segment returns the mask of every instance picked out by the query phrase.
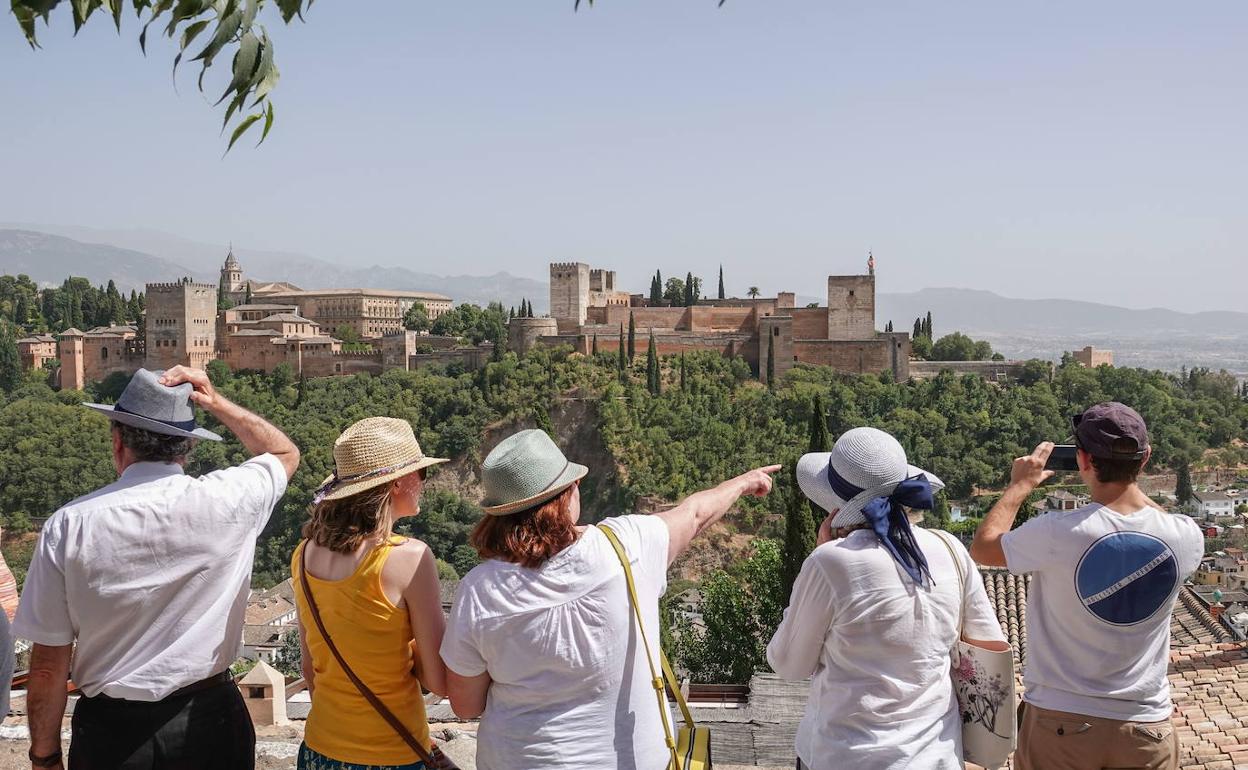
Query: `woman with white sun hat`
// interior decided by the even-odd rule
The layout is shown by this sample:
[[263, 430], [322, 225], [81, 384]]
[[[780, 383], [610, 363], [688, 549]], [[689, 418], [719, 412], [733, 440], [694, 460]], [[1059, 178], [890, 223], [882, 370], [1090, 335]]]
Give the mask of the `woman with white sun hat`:
[[959, 716], [950, 673], [950, 653], [959, 637], [959, 617], [964, 613], [964, 636], [986, 647], [1004, 649], [1004, 637], [979, 579], [961, 580], [960, 574], [978, 577], [968, 553], [956, 539], [912, 526], [908, 509], [931, 510], [933, 493], [944, 486], [935, 475], [909, 464], [901, 444], [885, 431], [863, 427], [843, 433], [830, 452], [805, 454], [795, 470], [801, 491], [829, 514], [819, 529], [818, 543], [797, 577], [788, 609], [768, 648], [768, 660], [777, 673], [792, 680], [814, 677], [808, 704], [796, 736], [798, 767], [812, 770], [906, 768], [962, 769]]

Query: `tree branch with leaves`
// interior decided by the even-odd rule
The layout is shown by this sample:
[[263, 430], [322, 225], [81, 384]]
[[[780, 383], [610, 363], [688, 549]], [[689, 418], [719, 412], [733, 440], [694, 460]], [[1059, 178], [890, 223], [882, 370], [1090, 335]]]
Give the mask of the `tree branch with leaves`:
[[[274, 60], [274, 42], [256, 18], [268, 0], [11, 0], [11, 10], [28, 43], [34, 48], [39, 48], [36, 23], [41, 20], [47, 23], [52, 13], [62, 6], [70, 6], [76, 34], [97, 12], [109, 15], [120, 34], [124, 10], [128, 5], [143, 24], [138, 43], [146, 55], [148, 33], [156, 24], [156, 31], [177, 42], [179, 50], [174, 59], [173, 74], [176, 81], [177, 71], [185, 56], [192, 53], [190, 61], [200, 63], [196, 86], [203, 93], [205, 75], [219, 57], [232, 52], [229, 83], [213, 106], [226, 105], [222, 131], [233, 125], [227, 151], [254, 125], [262, 125], [260, 144], [267, 138], [274, 121], [274, 109], [270, 95], [279, 80], [279, 71]], [[298, 19], [313, 0], [273, 0], [285, 24]], [[197, 40], [204, 41], [202, 46], [192, 48]]]

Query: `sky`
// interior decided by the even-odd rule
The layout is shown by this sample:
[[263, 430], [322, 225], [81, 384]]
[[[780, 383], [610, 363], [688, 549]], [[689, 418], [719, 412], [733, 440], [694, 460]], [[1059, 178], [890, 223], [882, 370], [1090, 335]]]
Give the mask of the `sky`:
[[[1248, 275], [1248, 2], [1228, 0], [1185, 5], [1151, 0], [1080, 2], [823, 2], [814, 0], [601, 0], [574, 13], [572, 0], [444, 2], [319, 0], [300, 25], [267, 20], [283, 79], [274, 94], [277, 124], [260, 149], [245, 140], [225, 157], [219, 110], [196, 91], [191, 67], [171, 82], [172, 46], [162, 38], [144, 58], [137, 47], [138, 24], [128, 15], [120, 38], [103, 15], [73, 38], [67, 2], [32, 52], [6, 15], [0, 36], [0, 220], [162, 230], [200, 241], [301, 252], [351, 265], [397, 265], [439, 274], [512, 273], [545, 279], [550, 261], [579, 261], [617, 270], [624, 287], [645, 292], [652, 272], [702, 275], [710, 288], [721, 263], [730, 295], [755, 287], [820, 296], [826, 275], [861, 272], [869, 250], [877, 257], [880, 292], [956, 286], [1027, 298], [1057, 297], [1182, 310], [1243, 309]], [[208, 89], [215, 99], [227, 74], [224, 59]]]

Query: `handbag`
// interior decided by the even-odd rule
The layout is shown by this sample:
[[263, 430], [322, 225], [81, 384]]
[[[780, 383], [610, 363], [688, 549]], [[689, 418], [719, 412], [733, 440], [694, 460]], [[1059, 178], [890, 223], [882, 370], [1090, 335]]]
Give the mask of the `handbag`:
[[[636, 619], [639, 633], [644, 647], [658, 703], [665, 736], [665, 742], [672, 755], [667, 770], [711, 770], [712, 766], [709, 728], [696, 726], [677, 679], [663, 650], [659, 650], [663, 673], [661, 677], [656, 670], [646, 635], [629, 560], [617, 536], [609, 527], [599, 525], [598, 529], [606, 536], [622, 565], [627, 585], [630, 604]], [[667, 702], [664, 683], [665, 678], [681, 711], [684, 724], [674, 741], [669, 724]]]
[[324, 624], [314, 597], [308, 586], [305, 558], [307, 545], [305, 541], [299, 560], [300, 568], [301, 587], [313, 619], [327, 646], [348, 678], [373, 708], [417, 755], [429, 770], [459, 770], [458, 766], [435, 745], [431, 744], [431, 748], [427, 751], [394, 714], [351, 669], [331, 638]]
[[960, 586], [959, 637], [951, 653], [951, 673], [962, 725], [963, 759], [991, 770], [1001, 767], [1017, 746], [1016, 699], [1013, 651], [1007, 643], [1005, 650], [995, 651], [964, 641], [964, 613], [966, 581], [962, 563], [942, 531], [930, 531], [938, 537], [949, 551], [959, 575]]

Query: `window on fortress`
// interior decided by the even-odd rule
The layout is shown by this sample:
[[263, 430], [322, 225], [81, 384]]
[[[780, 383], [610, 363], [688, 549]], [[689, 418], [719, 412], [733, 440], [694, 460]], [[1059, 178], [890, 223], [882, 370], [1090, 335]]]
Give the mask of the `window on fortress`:
[[105, 348], [101, 348], [101, 358], [105, 360], [108, 358], [108, 350], [105, 346]]

